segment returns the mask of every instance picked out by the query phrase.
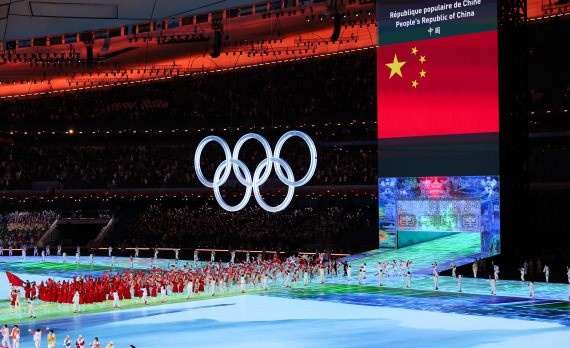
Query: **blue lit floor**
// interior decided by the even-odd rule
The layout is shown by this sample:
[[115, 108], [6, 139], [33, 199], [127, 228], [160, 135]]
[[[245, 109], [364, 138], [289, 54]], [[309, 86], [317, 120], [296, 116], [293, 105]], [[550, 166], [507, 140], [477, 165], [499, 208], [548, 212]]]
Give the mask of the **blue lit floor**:
[[[112, 339], [117, 347], [126, 347], [130, 344], [142, 347], [405, 347], [567, 347], [570, 340], [570, 305], [568, 301], [568, 285], [536, 283], [536, 299], [528, 298], [528, 285], [519, 281], [499, 280], [497, 296], [490, 296], [488, 281], [484, 279], [463, 278], [463, 293], [458, 293], [456, 279], [440, 276], [440, 291], [434, 291], [432, 278], [422, 275], [414, 275], [411, 289], [405, 289], [402, 277], [385, 278], [384, 287], [379, 287], [370, 267], [369, 273], [364, 285], [356, 285], [356, 277], [350, 282], [345, 279], [329, 278], [326, 284], [315, 284], [286, 289], [280, 284], [274, 284], [268, 292], [250, 290], [247, 294], [234, 294], [224, 297], [200, 296], [188, 302], [183, 296], [169, 298], [170, 304], [159, 304], [156, 298], [150, 307], [126, 300], [122, 309], [112, 309], [110, 303], [94, 305], [83, 314], [73, 314], [70, 308], [39, 304], [36, 311], [38, 319], [29, 321], [23, 309], [17, 313], [4, 299], [0, 304], [0, 324], [19, 324], [22, 330], [50, 327], [58, 334], [58, 347], [66, 334], [74, 340], [80, 333], [90, 342], [96, 335], [105, 346]], [[33, 258], [23, 261], [18, 257], [0, 257], [0, 271], [9, 270], [26, 280], [47, 279], [47, 267], [59, 278], [89, 273], [84, 259], [79, 266], [73, 264], [61, 265], [61, 261], [53, 258], [44, 263]], [[96, 275], [108, 267], [109, 258], [96, 258], [94, 266], [88, 266]], [[21, 348], [33, 347], [31, 335], [23, 335]], [[8, 294], [6, 278], [0, 274], [0, 294]], [[131, 264], [125, 259], [117, 258], [118, 267], [127, 267]], [[146, 261], [139, 260], [134, 267], [147, 268]], [[166, 266], [170, 260], [159, 260], [161, 266]], [[45, 337], [42, 347], [46, 346]]]

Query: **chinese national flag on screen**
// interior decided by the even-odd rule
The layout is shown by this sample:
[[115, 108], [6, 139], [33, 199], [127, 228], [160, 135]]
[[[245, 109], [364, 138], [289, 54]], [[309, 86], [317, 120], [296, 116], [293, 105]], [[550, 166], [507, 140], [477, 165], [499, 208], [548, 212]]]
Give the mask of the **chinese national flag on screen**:
[[485, 32], [445, 37], [379, 46], [377, 55], [378, 129], [378, 138], [419, 137], [424, 136], [487, 133], [499, 132], [498, 107], [498, 48], [496, 31]]
[[13, 286], [19, 287], [23, 286], [23, 280], [16, 275], [10, 272], [6, 271], [6, 275], [8, 279], [8, 282]]

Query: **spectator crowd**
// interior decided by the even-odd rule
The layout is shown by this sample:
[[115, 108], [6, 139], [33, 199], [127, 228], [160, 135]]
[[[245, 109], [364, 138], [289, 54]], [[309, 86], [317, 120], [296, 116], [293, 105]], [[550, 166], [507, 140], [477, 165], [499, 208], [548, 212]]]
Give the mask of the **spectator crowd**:
[[114, 245], [139, 245], [167, 247], [193, 246], [199, 247], [239, 249], [296, 250], [312, 245], [320, 249], [324, 246], [328, 246], [336, 250], [345, 249], [350, 245], [351, 239], [357, 240], [362, 232], [370, 229], [372, 216], [361, 208], [345, 206], [311, 207], [289, 209], [276, 213], [268, 213], [256, 205], [237, 212], [228, 212], [218, 207], [216, 203], [208, 203], [198, 206], [168, 207], [161, 205], [151, 205], [142, 210], [138, 215], [131, 219], [129, 224], [118, 233], [112, 235]]
[[56, 219], [56, 212], [47, 210], [35, 212], [33, 211], [15, 211], [0, 216], [0, 247], [8, 247], [19, 248], [23, 245], [33, 246]]
[[[9, 190], [29, 190], [37, 181], [56, 182], [60, 189], [101, 189], [124, 188], [180, 188], [201, 187], [195, 172], [193, 156], [197, 143], [183, 145], [129, 146], [130, 145], [23, 147], [0, 148], [0, 157], [6, 159], [0, 162], [0, 171], [3, 175], [0, 182], [0, 189]], [[377, 146], [374, 142], [366, 146], [319, 146], [317, 171], [308, 185], [334, 185], [375, 184], [377, 163]], [[299, 178], [306, 174], [309, 162], [309, 152], [306, 145], [300, 139], [297, 144], [291, 140], [292, 146], [287, 145], [281, 156], [290, 164]], [[212, 145], [204, 150], [201, 165], [205, 173], [212, 179], [217, 166], [224, 160], [223, 153]], [[247, 163], [253, 174], [258, 163], [265, 159], [265, 153], [253, 144], [246, 143], [239, 158]]]

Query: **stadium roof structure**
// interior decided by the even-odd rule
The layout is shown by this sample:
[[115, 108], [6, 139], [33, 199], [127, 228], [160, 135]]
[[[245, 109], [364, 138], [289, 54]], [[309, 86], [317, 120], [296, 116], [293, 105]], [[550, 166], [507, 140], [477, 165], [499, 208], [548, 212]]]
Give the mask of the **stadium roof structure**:
[[137, 24], [145, 21], [149, 22], [158, 20], [203, 14], [231, 8], [240, 8], [264, 1], [240, 0], [127, 0], [49, 0], [0, 0], [0, 40], [5, 41], [100, 29], [132, 24]]
[[[34, 1], [0, 0], [0, 97], [22, 97], [72, 89], [92, 88], [166, 78], [209, 71], [234, 69], [257, 64], [266, 64], [375, 47], [377, 43], [375, 0], [350, 1], [322, 0], [235, 0], [227, 1], [139, 0], [135, 1], [115, 0], [91, 2], [87, 0]], [[338, 13], [342, 20], [333, 20]]]
[[[268, 3], [268, 10], [279, 7], [286, 8], [300, 6], [309, 6], [336, 2], [336, 0], [160, 0], [41, 0], [0, 0], [0, 41], [6, 41], [101, 29], [147, 22], [212, 13], [225, 10], [236, 12], [247, 11], [248, 7], [255, 8], [258, 4]], [[528, 18], [534, 18], [549, 15], [557, 15], [560, 11], [567, 12], [570, 8], [565, 1], [527, 0]], [[375, 0], [344, 1], [338, 0], [339, 3], [356, 3], [360, 4], [375, 3]]]

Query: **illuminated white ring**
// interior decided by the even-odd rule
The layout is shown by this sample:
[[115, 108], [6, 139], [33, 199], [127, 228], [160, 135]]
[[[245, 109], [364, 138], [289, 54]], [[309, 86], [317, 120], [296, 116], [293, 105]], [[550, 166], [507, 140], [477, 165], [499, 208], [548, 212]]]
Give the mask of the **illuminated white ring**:
[[208, 143], [212, 141], [216, 142], [221, 145], [225, 155], [226, 160], [221, 163], [225, 163], [224, 174], [218, 179], [222, 182], [219, 182], [215, 185], [219, 186], [223, 185], [228, 179], [231, 172], [231, 164], [229, 160], [231, 157], [231, 151], [227, 143], [221, 138], [217, 136], [206, 136], [198, 145], [195, 154], [194, 159], [194, 163], [196, 174], [200, 182], [205, 186], [209, 188], [213, 188], [215, 186], [213, 182], [208, 181], [203, 174], [201, 167], [200, 160], [203, 149]]
[[[269, 159], [273, 157], [271, 146], [265, 138], [257, 134], [253, 133], [248, 133], [241, 137], [237, 142], [234, 148], [232, 155], [232, 159], [239, 162], [244, 163], [239, 160], [239, 153], [243, 144], [248, 140], [253, 139], [259, 141], [263, 147], [265, 151], [266, 155], [266, 159], [259, 164], [257, 168], [263, 163]], [[255, 186], [263, 185], [270, 175], [272, 170], [271, 166], [265, 165], [265, 170], [262, 176], [257, 180], [252, 181], [244, 178], [239, 170], [241, 167], [236, 163], [238, 162], [233, 162], [233, 167], [234, 173], [236, 177], [241, 184], [245, 186]]]
[[292, 137], [297, 136], [304, 140], [308, 147], [310, 152], [310, 158], [311, 160], [309, 168], [305, 176], [298, 181], [294, 181], [288, 180], [288, 175], [286, 178], [281, 169], [281, 165], [277, 161], [273, 161], [277, 176], [283, 183], [289, 186], [297, 187], [305, 185], [312, 177], [316, 169], [317, 163], [317, 153], [316, 148], [313, 141], [306, 133], [299, 131], [289, 131], [282, 136], [278, 141], [275, 148], [274, 153], [274, 158], [280, 158], [280, 154], [282, 147], [287, 140]]
[[[256, 133], [249, 133], [241, 137], [236, 144], [233, 153], [225, 141], [217, 136], [208, 136], [199, 143], [194, 158], [194, 164], [199, 181], [209, 188], [213, 188], [216, 199], [222, 208], [228, 211], [237, 211], [242, 209], [247, 205], [253, 189], [256, 201], [265, 211], [274, 212], [282, 210], [291, 202], [294, 192], [294, 188], [305, 184], [313, 177], [317, 163], [317, 156], [315, 144], [308, 135], [299, 131], [288, 131], [278, 141], [273, 155], [270, 146], [266, 139]], [[309, 147], [311, 161], [309, 168], [304, 177], [297, 181], [294, 180], [294, 174], [289, 164], [279, 156], [285, 141], [294, 136], [299, 136]], [[266, 182], [271, 172], [272, 167], [275, 167], [278, 178], [289, 188], [284, 201], [275, 207], [266, 204], [260, 192], [260, 186]], [[208, 181], [204, 176], [201, 167], [200, 160], [203, 149], [211, 140], [221, 145], [226, 158], [220, 163], [215, 172], [213, 182]], [[259, 163], [252, 178], [251, 173], [243, 161], [239, 161], [239, 153], [243, 144], [250, 139], [258, 140], [264, 148], [267, 158]], [[238, 181], [247, 188], [243, 198], [236, 206], [229, 206], [224, 200], [220, 191], [220, 187], [225, 184], [232, 170]], [[286, 175], [282, 172], [284, 167]]]
[[243, 198], [237, 205], [233, 206], [228, 205], [223, 198], [220, 191], [220, 186], [226, 182], [220, 179], [222, 171], [224, 171], [228, 164], [230, 163], [236, 166], [244, 172], [246, 177], [245, 180], [248, 182], [252, 182], [251, 174], [245, 163], [238, 160], [230, 159], [226, 160], [222, 161], [216, 170], [214, 176], [214, 181], [215, 185], [213, 186], [215, 198], [221, 207], [226, 210], [232, 212], [238, 211], [244, 208], [247, 204], [251, 195], [252, 190], [252, 186], [245, 186], [246, 188]]
[[[271, 206], [266, 203], [261, 195], [260, 190], [260, 185], [253, 185], [253, 192], [256, 200], [260, 207], [267, 211], [272, 212], [277, 212], [282, 210], [286, 208], [292, 200], [295, 186], [288, 185], [288, 189], [287, 194], [283, 202], [276, 206]], [[256, 169], [254, 173], [253, 180], [256, 183], [264, 167], [271, 166], [272, 163], [281, 167], [285, 168], [289, 181], [293, 182], [294, 178], [294, 174], [291, 168], [287, 162], [280, 158], [273, 157], [271, 160], [262, 161]]]

